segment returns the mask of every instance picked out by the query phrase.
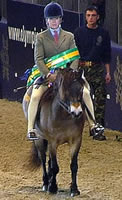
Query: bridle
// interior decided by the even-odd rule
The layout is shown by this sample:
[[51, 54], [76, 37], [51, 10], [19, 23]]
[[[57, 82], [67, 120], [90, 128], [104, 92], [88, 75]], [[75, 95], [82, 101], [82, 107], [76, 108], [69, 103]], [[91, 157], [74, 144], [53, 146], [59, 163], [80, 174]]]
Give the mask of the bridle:
[[[61, 99], [59, 99], [58, 102], [59, 104], [67, 113], [72, 114], [72, 112], [70, 110], [70, 105], [63, 100]], [[83, 103], [83, 100], [81, 100], [80, 103]], [[77, 81], [77, 79], [76, 79], [72, 81]], [[83, 89], [82, 90], [83, 92]], [[82, 93], [82, 92], [81, 91], [81, 93]]]

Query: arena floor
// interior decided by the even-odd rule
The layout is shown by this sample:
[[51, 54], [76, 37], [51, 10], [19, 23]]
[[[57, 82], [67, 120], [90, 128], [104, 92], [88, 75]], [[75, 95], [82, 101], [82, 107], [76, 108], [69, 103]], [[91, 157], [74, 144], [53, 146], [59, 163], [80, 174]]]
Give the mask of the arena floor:
[[[29, 164], [29, 158], [31, 147], [31, 142], [26, 140], [26, 135], [27, 123], [24, 117], [21, 104], [17, 102], [12, 102], [5, 100], [0, 100], [0, 168], [0, 200], [56, 200], [58, 199], [63, 200], [67, 200], [72, 199], [69, 195], [70, 180], [70, 170], [69, 166], [70, 162], [69, 155], [69, 149], [67, 145], [63, 145], [59, 147], [58, 154], [58, 161], [60, 169], [57, 179], [59, 191], [56, 195], [51, 195], [47, 193], [42, 192], [41, 188], [42, 182], [42, 173], [41, 169], [34, 171], [31, 170]], [[83, 137], [82, 147], [79, 156], [78, 186], [81, 194], [73, 199], [77, 200], [122, 200], [122, 141], [116, 141], [116, 135], [122, 136], [122, 133], [114, 131], [109, 130], [105, 130], [105, 134], [108, 139], [105, 141], [94, 141], [88, 134], [88, 126], [86, 122]]]

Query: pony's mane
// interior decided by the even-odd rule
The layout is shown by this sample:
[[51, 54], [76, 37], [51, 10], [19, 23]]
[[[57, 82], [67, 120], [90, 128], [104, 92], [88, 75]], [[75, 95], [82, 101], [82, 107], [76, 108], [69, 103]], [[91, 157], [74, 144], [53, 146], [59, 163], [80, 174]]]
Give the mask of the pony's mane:
[[44, 93], [41, 98], [41, 104], [45, 102], [50, 101], [54, 98], [54, 95], [53, 86], [49, 87], [48, 88]]
[[70, 87], [72, 81], [77, 80], [78, 80], [78, 79], [84, 83], [83, 79], [81, 77], [81, 73], [71, 70], [73, 69], [67, 68], [69, 69], [65, 68], [67, 69], [62, 69], [58, 71], [56, 79], [53, 83], [53, 85], [47, 89], [45, 93], [43, 95], [41, 99], [41, 103], [53, 100], [57, 93], [60, 81], [61, 81], [62, 78], [63, 80], [63, 84], [64, 90], [68, 88], [69, 88], [69, 85]]
[[73, 71], [73, 70], [69, 68], [70, 69], [66, 69], [63, 73], [62, 71], [64, 79], [63, 85], [65, 90], [66, 89], [69, 88], [69, 87], [74, 80], [82, 79], [81, 78], [80, 73], [77, 71]]

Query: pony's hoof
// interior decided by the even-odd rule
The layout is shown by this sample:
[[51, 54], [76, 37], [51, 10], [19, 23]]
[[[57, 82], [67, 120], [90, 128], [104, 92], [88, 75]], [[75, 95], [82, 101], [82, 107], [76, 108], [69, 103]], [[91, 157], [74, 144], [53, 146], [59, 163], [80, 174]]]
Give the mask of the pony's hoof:
[[48, 186], [47, 185], [43, 185], [42, 190], [43, 192], [47, 192], [48, 190]]
[[56, 194], [58, 189], [57, 184], [49, 184], [48, 188], [48, 192], [54, 194]]

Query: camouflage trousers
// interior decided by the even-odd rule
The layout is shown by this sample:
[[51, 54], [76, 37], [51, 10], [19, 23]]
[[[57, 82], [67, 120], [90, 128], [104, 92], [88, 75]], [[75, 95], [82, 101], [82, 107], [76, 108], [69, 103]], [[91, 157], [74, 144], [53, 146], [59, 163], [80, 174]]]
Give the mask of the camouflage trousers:
[[98, 124], [99, 123], [104, 126], [104, 119], [105, 111], [106, 95], [105, 79], [103, 75], [104, 69], [104, 67], [100, 65], [94, 65], [96, 66], [88, 67], [83, 67], [85, 74], [85, 76], [90, 86], [91, 90], [91, 94], [93, 101], [94, 109], [95, 113], [95, 117]]

